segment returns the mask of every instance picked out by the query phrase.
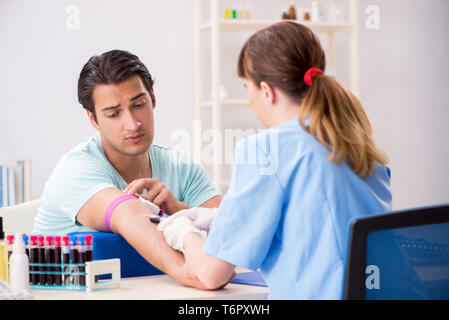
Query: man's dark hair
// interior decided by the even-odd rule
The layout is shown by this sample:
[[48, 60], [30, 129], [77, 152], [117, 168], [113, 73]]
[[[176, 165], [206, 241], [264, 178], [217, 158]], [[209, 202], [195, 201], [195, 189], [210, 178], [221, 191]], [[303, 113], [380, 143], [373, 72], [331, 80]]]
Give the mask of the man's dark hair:
[[78, 102], [86, 109], [93, 113], [95, 121], [97, 121], [94, 106], [93, 92], [97, 84], [118, 84], [126, 80], [135, 74], [139, 75], [145, 86], [154, 104], [155, 98], [152, 89], [154, 81], [146, 66], [141, 62], [137, 56], [129, 52], [120, 50], [113, 50], [104, 53], [99, 56], [92, 56], [89, 60], [83, 67], [78, 82]]

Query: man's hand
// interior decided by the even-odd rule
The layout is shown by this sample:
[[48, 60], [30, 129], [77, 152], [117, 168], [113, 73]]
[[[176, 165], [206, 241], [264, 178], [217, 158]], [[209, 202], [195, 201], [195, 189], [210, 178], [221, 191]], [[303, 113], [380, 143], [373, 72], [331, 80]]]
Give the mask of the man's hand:
[[[164, 184], [162, 183], [160, 179], [154, 178], [144, 178], [138, 179], [130, 183], [124, 191], [127, 194], [140, 196], [150, 201], [156, 205], [161, 208], [169, 215], [183, 209], [190, 208], [187, 204], [177, 200]], [[144, 194], [141, 194], [145, 188], [148, 191]]]

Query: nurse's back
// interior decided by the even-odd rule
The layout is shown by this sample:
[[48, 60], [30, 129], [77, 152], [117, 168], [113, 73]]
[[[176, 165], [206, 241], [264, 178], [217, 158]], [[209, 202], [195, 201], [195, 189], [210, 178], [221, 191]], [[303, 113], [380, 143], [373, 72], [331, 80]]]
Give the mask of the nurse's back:
[[[384, 213], [391, 210], [390, 176], [388, 168], [376, 163], [372, 174], [368, 177], [361, 177], [354, 173], [347, 163], [336, 164], [328, 160], [329, 152], [309, 133], [300, 126], [297, 118], [285, 124], [269, 129], [266, 134], [277, 136], [270, 141], [277, 141], [277, 150], [270, 148], [270, 152], [267, 156], [272, 165], [276, 169], [274, 173], [283, 191], [283, 205], [281, 215], [269, 253], [263, 263], [261, 269], [270, 288], [270, 299], [339, 299], [341, 296], [343, 280], [344, 253], [349, 223], [352, 218]], [[265, 137], [252, 140], [265, 141]]]
[[249, 102], [256, 117], [269, 129], [264, 133], [241, 140], [236, 149], [236, 160], [255, 154], [260, 155], [258, 163], [236, 163], [230, 187], [221, 204], [220, 209], [205, 245], [205, 251], [233, 264], [253, 269], [260, 269], [270, 289], [269, 299], [340, 299], [342, 294], [344, 255], [349, 222], [354, 218], [384, 213], [391, 210], [390, 179], [386, 156], [375, 143], [371, 125], [359, 100], [334, 78], [324, 74], [326, 63], [325, 54], [317, 36], [306, 26], [292, 22], [280, 22], [257, 32], [246, 41], [239, 55], [238, 72], [248, 88]]

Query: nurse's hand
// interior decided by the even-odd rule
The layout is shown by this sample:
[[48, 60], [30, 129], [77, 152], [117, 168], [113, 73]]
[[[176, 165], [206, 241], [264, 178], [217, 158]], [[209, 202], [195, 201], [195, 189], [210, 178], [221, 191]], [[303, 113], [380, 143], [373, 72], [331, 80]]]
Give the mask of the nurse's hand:
[[158, 226], [158, 230], [163, 232], [168, 245], [174, 249], [184, 253], [184, 238], [187, 233], [194, 233], [198, 235], [202, 240], [205, 240], [207, 235], [206, 231], [198, 230], [193, 224], [192, 220], [184, 216], [178, 216], [177, 217], [177, 213], [161, 222]]
[[194, 226], [201, 230], [209, 232], [209, 231], [218, 212], [219, 208], [208, 208], [196, 207], [194, 208], [186, 209], [179, 211], [184, 215], [192, 220], [193, 220]]
[[[200, 230], [204, 231], [209, 232], [210, 229], [215, 218], [219, 208], [212, 208], [197, 207], [181, 210], [171, 217], [170, 216], [171, 222], [180, 217], [187, 217], [192, 221], [194, 226]], [[165, 223], [171, 223], [166, 220]]]

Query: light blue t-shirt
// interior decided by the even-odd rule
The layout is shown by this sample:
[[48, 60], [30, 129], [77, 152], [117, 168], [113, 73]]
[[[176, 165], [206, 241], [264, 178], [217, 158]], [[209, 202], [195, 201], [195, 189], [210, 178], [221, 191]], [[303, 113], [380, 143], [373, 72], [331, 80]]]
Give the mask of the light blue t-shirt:
[[[96, 135], [88, 141], [79, 145], [60, 159], [46, 184], [41, 198], [42, 204], [38, 211], [33, 230], [33, 234], [66, 234], [72, 232], [93, 231], [83, 226], [75, 218], [84, 204], [93, 196], [104, 189], [111, 188], [125, 189], [128, 185], [107, 159], [100, 141], [100, 136]], [[209, 175], [187, 155], [173, 149], [152, 144], [148, 151], [151, 161], [153, 178], [159, 178], [176, 198], [192, 207], [200, 205], [219, 194], [211, 183]]]
[[380, 214], [391, 210], [392, 200], [389, 169], [378, 164], [370, 178], [359, 178], [346, 163], [336, 165], [327, 159], [328, 152], [315, 138], [300, 126], [297, 118], [284, 124], [267, 130], [262, 133], [242, 139], [236, 146], [234, 168], [230, 186], [220, 205], [219, 211], [203, 248], [206, 252], [232, 264], [254, 270], [260, 269], [269, 289], [269, 299], [341, 299], [344, 270], [344, 253], [349, 221], [353, 218]]

